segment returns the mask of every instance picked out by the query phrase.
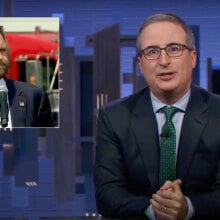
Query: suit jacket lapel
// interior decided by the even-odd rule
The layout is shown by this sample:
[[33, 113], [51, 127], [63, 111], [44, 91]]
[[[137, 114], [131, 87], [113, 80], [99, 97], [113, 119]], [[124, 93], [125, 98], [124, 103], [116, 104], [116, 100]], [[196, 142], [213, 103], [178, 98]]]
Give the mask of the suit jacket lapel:
[[138, 100], [134, 109], [134, 114], [131, 120], [131, 121], [133, 128], [134, 133], [136, 137], [137, 143], [140, 150], [140, 153], [146, 167], [149, 180], [150, 180], [152, 186], [152, 190], [155, 191], [158, 189], [158, 183], [159, 161], [159, 147], [157, 127], [156, 120], [152, 107], [149, 90], [148, 89], [146, 94], [145, 92], [139, 100]]
[[8, 90], [9, 106], [11, 114], [12, 122], [12, 126], [15, 127], [25, 127], [26, 125], [26, 100], [24, 96], [23, 97], [21, 88], [17, 87], [15, 82], [9, 79], [5, 79]]
[[187, 107], [182, 126], [182, 130], [180, 138], [180, 142], [178, 151], [177, 164], [177, 177], [183, 180], [187, 178], [187, 172], [190, 168], [191, 163], [193, 159], [193, 157], [201, 135], [203, 129], [208, 120], [207, 115], [207, 105], [204, 100], [204, 99], [201, 94], [199, 89], [197, 87], [193, 87], [191, 92], [191, 96]]
[[11, 113], [12, 111], [12, 123], [14, 127], [25, 127], [26, 125], [26, 100], [23, 96], [19, 97], [18, 96], [14, 98], [12, 110]]

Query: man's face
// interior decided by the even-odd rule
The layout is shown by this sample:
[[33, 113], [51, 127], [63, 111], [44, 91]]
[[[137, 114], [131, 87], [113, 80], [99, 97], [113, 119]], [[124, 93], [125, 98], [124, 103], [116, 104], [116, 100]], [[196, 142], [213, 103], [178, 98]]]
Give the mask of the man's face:
[[[170, 94], [178, 99], [183, 96], [190, 87], [192, 80], [192, 71], [196, 64], [196, 51], [191, 51], [185, 48], [182, 55], [178, 57], [170, 57], [166, 54], [165, 50], [162, 50], [159, 58], [155, 60], [147, 60], [143, 55], [138, 58], [141, 71], [151, 90], [158, 98], [163, 97], [167, 94]], [[183, 44], [186, 45], [186, 34], [182, 27], [170, 22], [157, 22], [159, 23], [154, 23], [146, 27], [142, 32], [140, 36], [140, 41], [141, 49], [151, 46], [157, 46], [163, 48], [173, 43]]]
[[1, 34], [0, 36], [0, 78], [2, 78], [7, 71], [8, 70], [9, 62], [9, 57], [6, 43], [3, 38]]

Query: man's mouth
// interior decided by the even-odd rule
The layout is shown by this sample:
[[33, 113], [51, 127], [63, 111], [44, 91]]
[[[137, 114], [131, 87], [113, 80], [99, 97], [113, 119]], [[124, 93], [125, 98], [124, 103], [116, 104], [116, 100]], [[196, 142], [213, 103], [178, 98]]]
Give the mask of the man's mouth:
[[163, 80], [170, 80], [174, 78], [175, 76], [175, 72], [165, 72], [157, 74], [157, 77]]

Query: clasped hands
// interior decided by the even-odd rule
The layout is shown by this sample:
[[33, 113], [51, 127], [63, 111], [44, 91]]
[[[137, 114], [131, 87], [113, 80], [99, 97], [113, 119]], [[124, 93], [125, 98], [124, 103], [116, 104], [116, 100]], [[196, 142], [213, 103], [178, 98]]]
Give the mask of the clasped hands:
[[166, 181], [162, 187], [154, 194], [153, 194], [151, 199], [150, 200], [151, 204], [156, 216], [157, 220], [183, 220], [184, 218], [187, 214], [187, 202], [181, 190], [181, 186], [182, 182], [180, 179], [178, 179], [174, 181]]

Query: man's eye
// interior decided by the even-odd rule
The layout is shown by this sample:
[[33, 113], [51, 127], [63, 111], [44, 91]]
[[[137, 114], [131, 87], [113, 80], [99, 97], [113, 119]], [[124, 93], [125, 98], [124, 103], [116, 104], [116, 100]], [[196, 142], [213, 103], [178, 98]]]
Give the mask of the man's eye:
[[154, 55], [158, 53], [158, 49], [156, 48], [149, 48], [146, 50], [146, 54], [149, 55]]
[[6, 49], [5, 48], [1, 48], [0, 51], [1, 54], [6, 54]]
[[173, 45], [167, 48], [169, 52], [173, 53], [178, 52], [182, 49], [177, 45]]

